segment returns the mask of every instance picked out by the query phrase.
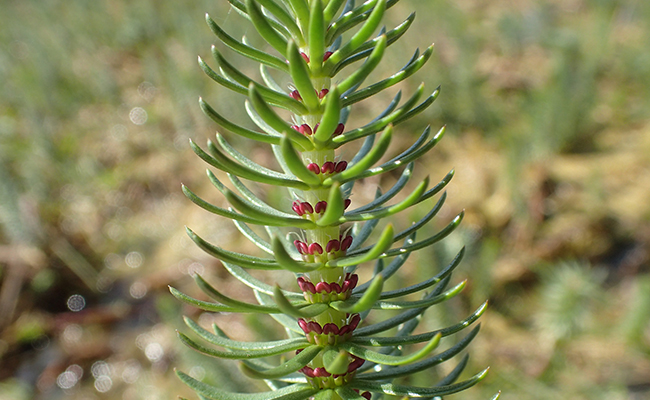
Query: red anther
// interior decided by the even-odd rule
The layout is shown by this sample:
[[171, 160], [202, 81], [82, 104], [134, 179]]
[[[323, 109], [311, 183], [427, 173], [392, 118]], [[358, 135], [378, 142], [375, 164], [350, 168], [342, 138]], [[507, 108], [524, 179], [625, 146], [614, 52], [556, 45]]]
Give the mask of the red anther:
[[340, 248], [340, 243], [338, 240], [334, 239], [328, 242], [326, 246], [326, 250], [329, 254], [329, 252], [338, 251]]
[[292, 210], [298, 214], [300, 216], [304, 215], [304, 213], [301, 208], [300, 206], [300, 202], [298, 201], [294, 201], [292, 205]]
[[299, 126], [297, 125], [292, 125], [291, 128], [297, 131], [299, 131]]
[[330, 51], [326, 51], [324, 54], [323, 59], [323, 61], [325, 61], [334, 53]]
[[322, 334], [322, 327], [316, 322], [315, 322], [312, 321], [307, 323], [307, 326], [310, 332], [315, 332], [318, 334]]
[[345, 199], [344, 202], [344, 210], [348, 208], [350, 206], [351, 202], [351, 200], [349, 199]]
[[341, 251], [345, 251], [349, 248], [353, 241], [352, 236], [348, 236], [342, 240], [341, 245]]
[[290, 94], [290, 96], [296, 100], [301, 101], [302, 101], [302, 98], [298, 91], [299, 90], [293, 90]]
[[310, 60], [309, 56], [308, 56], [303, 52], [300, 53], [300, 54], [304, 60], [308, 63], [310, 62]]
[[316, 290], [314, 284], [311, 282], [307, 281], [305, 282], [306, 290], [304, 291], [307, 291], [311, 293], [316, 293]]
[[327, 377], [331, 376], [331, 373], [327, 372], [325, 368], [323, 367], [318, 367], [314, 369], [314, 376], [317, 377]]
[[340, 123], [339, 123], [333, 133], [333, 136], [337, 136], [343, 133], [345, 128], [344, 124]]
[[316, 213], [322, 213], [326, 211], [327, 203], [326, 201], [320, 201], [315, 204], [314, 209]]
[[360, 322], [361, 320], [359, 314], [355, 314], [351, 319], [349, 324], [348, 324], [351, 330], [355, 330]]
[[307, 165], [307, 169], [313, 172], [313, 173], [318, 175], [320, 172], [320, 167], [315, 163], [311, 163]]
[[318, 123], [314, 126], [313, 131], [314, 135], [316, 133], [318, 128], [320, 124]]
[[313, 133], [311, 127], [307, 124], [302, 124], [299, 129], [299, 132], [303, 134], [304, 135], [310, 136]]
[[306, 366], [302, 368], [298, 371], [309, 377], [315, 377], [314, 372], [314, 371], [311, 367], [307, 366]]
[[344, 171], [347, 167], [348, 163], [345, 161], [341, 161], [335, 164], [335, 172], [340, 172]]
[[313, 206], [310, 203], [306, 202], [302, 202], [301, 204], [300, 202], [301, 209], [302, 209], [304, 213], [310, 213], [310, 214], [314, 212]]
[[306, 334], [308, 334], [310, 331], [308, 324], [304, 319], [301, 318], [297, 321], [300, 327], [304, 332]]
[[299, 253], [303, 255], [308, 254], [308, 247], [305, 243], [298, 240], [295, 240], [294, 242], [294, 246], [295, 246]]
[[328, 94], [329, 90], [325, 88], [318, 93], [319, 100], [320, 99], [322, 99]]
[[318, 254], [322, 254], [323, 252], [322, 246], [320, 244], [316, 243], [311, 243], [308, 248], [309, 254], [313, 254], [312, 255], [316, 253]]
[[365, 363], [365, 360], [361, 358], [355, 357], [354, 361], [351, 362], [348, 366], [348, 372], [351, 372], [357, 369]]
[[330, 293], [331, 291], [331, 285], [325, 282], [320, 282], [315, 285], [316, 291], [317, 292], [323, 292]]
[[350, 289], [354, 289], [357, 286], [359, 277], [358, 276], [357, 274], [352, 274], [347, 280], [349, 283], [350, 281]]
[[328, 161], [324, 163], [321, 168], [321, 172], [324, 174], [327, 173], [331, 173], [334, 171], [335, 165], [333, 162], [329, 161]]
[[331, 282], [333, 283], [330, 283], [331, 290], [332, 292], [341, 293], [342, 289], [340, 285], [336, 282]]
[[332, 323], [328, 323], [323, 326], [323, 334], [331, 334], [338, 335], [340, 331], [339, 327], [336, 324]]
[[368, 391], [361, 393], [361, 396], [365, 398], [367, 400], [371, 400], [371, 393]]
[[340, 328], [339, 333], [341, 336], [346, 334], [352, 331], [349, 326], [350, 325], [344, 325], [344, 326]]

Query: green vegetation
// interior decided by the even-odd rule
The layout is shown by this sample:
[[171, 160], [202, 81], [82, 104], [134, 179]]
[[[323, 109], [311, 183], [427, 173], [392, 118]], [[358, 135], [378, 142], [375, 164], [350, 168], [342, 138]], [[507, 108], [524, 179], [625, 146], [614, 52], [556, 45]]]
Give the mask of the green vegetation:
[[[463, 243], [468, 251], [458, 271], [470, 278], [471, 295], [431, 314], [429, 330], [445, 326], [474, 309], [486, 297], [491, 301], [469, 361], [468, 372], [491, 364], [492, 372], [481, 384], [456, 398], [485, 399], [501, 388], [503, 399], [634, 399], [647, 397], [650, 365], [648, 249], [650, 245], [650, 155], [650, 3], [636, 0], [465, 2], [419, 0], [396, 5], [387, 27], [400, 22], [415, 8], [418, 34], [407, 33], [400, 48], [389, 49], [386, 65], [370, 77], [384, 77], [401, 67], [404, 51], [437, 43], [430, 61], [416, 76], [430, 87], [442, 86], [441, 99], [424, 114], [404, 123], [399, 132], [420, 132], [424, 126], [448, 124], [445, 141], [418, 170], [441, 177], [453, 167], [457, 168], [440, 221], [466, 207], [463, 231], [435, 250], [414, 258], [404, 282], [415, 282], [442, 266]], [[184, 236], [184, 223], [228, 247], [249, 250], [229, 222], [218, 226], [181, 195], [178, 178], [201, 195], [211, 196], [208, 182], [194, 172], [201, 166], [188, 147], [188, 137], [203, 143], [215, 130], [196, 105], [197, 97], [218, 98], [227, 92], [205, 81], [195, 61], [197, 53], [207, 59], [212, 37], [201, 20], [206, 11], [231, 32], [246, 33], [240, 18], [221, 1], [44, 1], [4, 2], [0, 16], [0, 207], [0, 382], [0, 399], [97, 399], [166, 399], [185, 390], [169, 367], [184, 362], [190, 374], [235, 391], [248, 382], [222, 362], [200, 358], [178, 345], [172, 327], [182, 326], [180, 305], [169, 297], [166, 284], [181, 282], [179, 289], [192, 294], [194, 284], [187, 271], [199, 271], [219, 279], [229, 279]], [[203, 321], [233, 328], [252, 326], [255, 331], [241, 340], [281, 339], [264, 319], [193, 314], [190, 308], [181, 311]], [[238, 100], [219, 103], [219, 111], [243, 121]], [[360, 203], [373, 195], [378, 181], [370, 179], [356, 189]], [[85, 298], [85, 309], [72, 313], [66, 303], [77, 293]], [[366, 106], [370, 117], [390, 100], [389, 96]], [[411, 383], [424, 385], [437, 377], [420, 372]], [[259, 160], [269, 159], [262, 148], [252, 147], [247, 154]], [[576, 292], [565, 309], [561, 291]], [[388, 187], [399, 177], [380, 181]], [[417, 208], [413, 220], [427, 212]], [[443, 226], [430, 226], [430, 234]]]

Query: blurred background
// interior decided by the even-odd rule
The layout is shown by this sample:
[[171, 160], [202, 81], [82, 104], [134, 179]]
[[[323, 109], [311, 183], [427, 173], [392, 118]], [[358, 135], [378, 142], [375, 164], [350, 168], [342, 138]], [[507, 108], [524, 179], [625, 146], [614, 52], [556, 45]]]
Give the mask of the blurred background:
[[[457, 322], [489, 298], [491, 307], [482, 318], [482, 331], [470, 348], [469, 375], [490, 364], [489, 377], [477, 387], [451, 398], [486, 399], [501, 389], [503, 399], [650, 399], [650, 2], [643, 0], [402, 0], [385, 20], [390, 29], [416, 9], [415, 24], [373, 77], [384, 78], [404, 65], [414, 49], [437, 43], [432, 61], [400, 89], [409, 95], [422, 80], [430, 90], [441, 84], [442, 94], [428, 111], [399, 126], [393, 154], [416, 139], [426, 125], [449, 127], [445, 139], [416, 168], [416, 177], [441, 178], [453, 167], [456, 171], [443, 212], [427, 229], [436, 232], [463, 208], [467, 213], [462, 228], [441, 243], [416, 255], [396, 285], [433, 275], [466, 244], [468, 253], [454, 280], [470, 279], [462, 298], [428, 311], [422, 329], [435, 329]], [[249, 381], [241, 377], [235, 364], [198, 356], [177, 342], [174, 329], [182, 329], [182, 313], [205, 323], [217, 322], [230, 333], [246, 340], [281, 337], [282, 333], [266, 319], [204, 313], [180, 304], [169, 295], [167, 284], [198, 296], [190, 274], [199, 272], [240, 298], [250, 298], [250, 292], [231, 282], [219, 263], [196, 248], [184, 234], [184, 224], [225, 248], [253, 251], [229, 221], [197, 208], [180, 193], [181, 181], [214, 203], [223, 202], [204, 176], [205, 165], [189, 150], [188, 138], [204, 143], [217, 127], [201, 114], [196, 100], [201, 95], [221, 112], [243, 123], [242, 97], [230, 95], [204, 76], [196, 64], [196, 55], [209, 59], [209, 48], [216, 40], [202, 20], [205, 11], [237, 37], [247, 33], [256, 40], [248, 25], [224, 1], [114, 0], [3, 0], [0, 15], [0, 369], [0, 399], [149, 400], [193, 396], [174, 376], [173, 367], [235, 391], [254, 390]], [[359, 104], [352, 112], [350, 124], [362, 124], [386, 106], [393, 92]], [[387, 188], [398, 175], [360, 182], [352, 199], [360, 204], [373, 194], [377, 184]], [[453, 360], [437, 369], [409, 378], [412, 384], [430, 385], [456, 365]], [[263, 164], [271, 157], [267, 147], [231, 139]], [[269, 193], [269, 202], [288, 208], [287, 193]], [[254, 76], [256, 68], [227, 52], [232, 61]], [[398, 220], [412, 220], [428, 210], [417, 208]], [[290, 288], [291, 276], [273, 278]]]

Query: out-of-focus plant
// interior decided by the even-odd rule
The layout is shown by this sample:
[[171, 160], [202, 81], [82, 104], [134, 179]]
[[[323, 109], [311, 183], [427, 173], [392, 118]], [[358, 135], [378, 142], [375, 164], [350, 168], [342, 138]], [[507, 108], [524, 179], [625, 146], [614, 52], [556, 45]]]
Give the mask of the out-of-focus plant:
[[[431, 356], [442, 338], [471, 326], [487, 308], [485, 303], [460, 323], [435, 331], [413, 334], [425, 310], [458, 294], [465, 286], [465, 281], [448, 288], [452, 273], [465, 255], [462, 248], [443, 270], [423, 282], [393, 290], [383, 290], [384, 282], [396, 273], [412, 252], [428, 247], [449, 235], [460, 223], [464, 214], [458, 214], [441, 231], [427, 238], [416, 238], [418, 230], [434, 218], [447, 198], [443, 193], [424, 217], [403, 231], [395, 231], [392, 224], [382, 224], [381, 232], [373, 236], [374, 229], [387, 218], [436, 196], [451, 181], [453, 170], [431, 188], [427, 177], [410, 193], [389, 205], [390, 200], [401, 194], [413, 174], [415, 161], [429, 152], [444, 135], [444, 127], [433, 135], [428, 127], [407, 150], [377, 165], [387, 152], [396, 126], [428, 108], [439, 95], [439, 88], [423, 99], [424, 84], [402, 103], [400, 91], [384, 111], [368, 123], [352, 130], [345, 127], [353, 105], [401, 82], [419, 70], [432, 55], [433, 46], [405, 61], [404, 67], [389, 78], [361, 87], [364, 81], [380, 62], [388, 46], [394, 44], [413, 23], [414, 13], [391, 31], [379, 27], [386, 12], [397, 0], [370, 0], [360, 5], [344, 0], [230, 0], [233, 9], [251, 22], [257, 32], [275, 51], [271, 53], [256, 48], [245, 38], [240, 41], [227, 34], [210, 16], [205, 17], [212, 32], [230, 49], [259, 64], [262, 83], [252, 79], [228, 61], [216, 46], [211, 50], [218, 69], [199, 59], [200, 68], [214, 81], [233, 92], [246, 95], [245, 109], [259, 131], [236, 124], [202, 99], [199, 104], [207, 116], [233, 134], [270, 146], [282, 172], [266, 168], [238, 151], [220, 134], [203, 149], [192, 142], [193, 151], [211, 166], [226, 173], [234, 190], [222, 183], [210, 169], [208, 178], [233, 207], [225, 209], [209, 203], [183, 185], [184, 194], [203, 209], [232, 220], [241, 233], [270, 257], [259, 257], [227, 250], [210, 243], [188, 228], [188, 234], [197, 245], [220, 261], [231, 274], [254, 292], [258, 305], [230, 298], [196, 274], [196, 283], [214, 302], [195, 299], [173, 288], [170, 292], [182, 301], [211, 312], [270, 314], [287, 332], [289, 339], [267, 342], [243, 342], [232, 339], [216, 324], [210, 332], [187, 317], [185, 322], [201, 342], [179, 332], [180, 339], [189, 346], [212, 357], [241, 360], [241, 370], [250, 377], [264, 380], [272, 391], [254, 394], [232, 393], [197, 380], [180, 371], [177, 375], [204, 399], [369, 399], [373, 394], [431, 398], [459, 392], [479, 382], [487, 374], [487, 368], [464, 381], [456, 382], [468, 362], [465, 355], [444, 379], [428, 388], [391, 383], [395, 379], [438, 365], [463, 351], [479, 331], [478, 325], [450, 348]], [[402, 168], [400, 179], [386, 192], [379, 190], [371, 203], [349, 209], [354, 182]], [[245, 182], [287, 188], [293, 200], [284, 212], [258, 197]], [[296, 274], [299, 293], [264, 283], [248, 273], [250, 269], [285, 271]], [[370, 310], [398, 311], [380, 322], [362, 326]], [[359, 139], [364, 139], [355, 157], [342, 160], [340, 148]], [[375, 262], [374, 274], [367, 282], [358, 282], [357, 266]], [[422, 343], [420, 349], [402, 354], [406, 345]], [[421, 292], [420, 300], [397, 300]], [[287, 91], [279, 82], [287, 76], [291, 82]], [[264, 227], [268, 239], [263, 238], [254, 226]], [[273, 364], [278, 355], [296, 354]], [[341, 73], [354, 63], [348, 74]], [[365, 244], [372, 236], [374, 244]], [[380, 335], [391, 330], [392, 336]]]

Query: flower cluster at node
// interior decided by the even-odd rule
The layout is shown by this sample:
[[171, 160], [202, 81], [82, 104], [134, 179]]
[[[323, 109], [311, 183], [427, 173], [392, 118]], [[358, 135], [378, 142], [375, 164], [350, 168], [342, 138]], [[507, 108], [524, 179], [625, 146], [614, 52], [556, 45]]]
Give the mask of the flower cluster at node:
[[345, 300], [349, 298], [352, 290], [355, 288], [358, 282], [358, 275], [347, 273], [342, 284], [335, 282], [318, 282], [316, 285], [304, 277], [298, 277], [297, 281], [300, 288], [303, 292], [306, 300], [311, 303], [328, 302], [339, 300]]
[[334, 323], [327, 323], [322, 326], [317, 322], [313, 321], [307, 321], [303, 318], [298, 319], [298, 324], [305, 334], [308, 341], [313, 344], [322, 345], [336, 345], [344, 342], [351, 338], [353, 332], [357, 327], [361, 320], [359, 314], [353, 314], [348, 323], [340, 327]]
[[[327, 201], [320, 201], [313, 205], [308, 202], [301, 202], [297, 200], [292, 203], [292, 210], [299, 216], [307, 218], [305, 219], [315, 220], [315, 217], [322, 215], [326, 211], [327, 207]], [[344, 199], [344, 209], [347, 209], [351, 203], [351, 199]]]
[[339, 235], [339, 240], [335, 239], [328, 241], [324, 251], [323, 247], [320, 244], [315, 242], [309, 244], [299, 240], [294, 240], [294, 245], [298, 251], [303, 256], [303, 260], [307, 262], [323, 262], [335, 259], [345, 255], [353, 240], [352, 236], [349, 235], [344, 238]]
[[[292, 125], [291, 128], [302, 134], [306, 136], [310, 136], [316, 133], [320, 124], [318, 122], [312, 130], [310, 125], [306, 124], [296, 125]], [[332, 138], [333, 137], [340, 135], [344, 132], [345, 128], [345, 124], [339, 123], [332, 134]], [[292, 93], [292, 97], [300, 97], [299, 93], [295, 89]], [[326, 89], [323, 89], [324, 92]]]
[[[306, 375], [308, 382], [314, 386], [323, 389], [339, 387], [348, 383], [355, 375], [357, 369], [364, 364], [365, 360], [355, 356], [352, 356], [353, 360], [348, 367], [348, 371], [342, 374], [331, 374], [323, 367], [319, 367], [313, 368], [306, 366], [299, 370], [301, 372]], [[367, 399], [369, 397], [363, 396]]]

